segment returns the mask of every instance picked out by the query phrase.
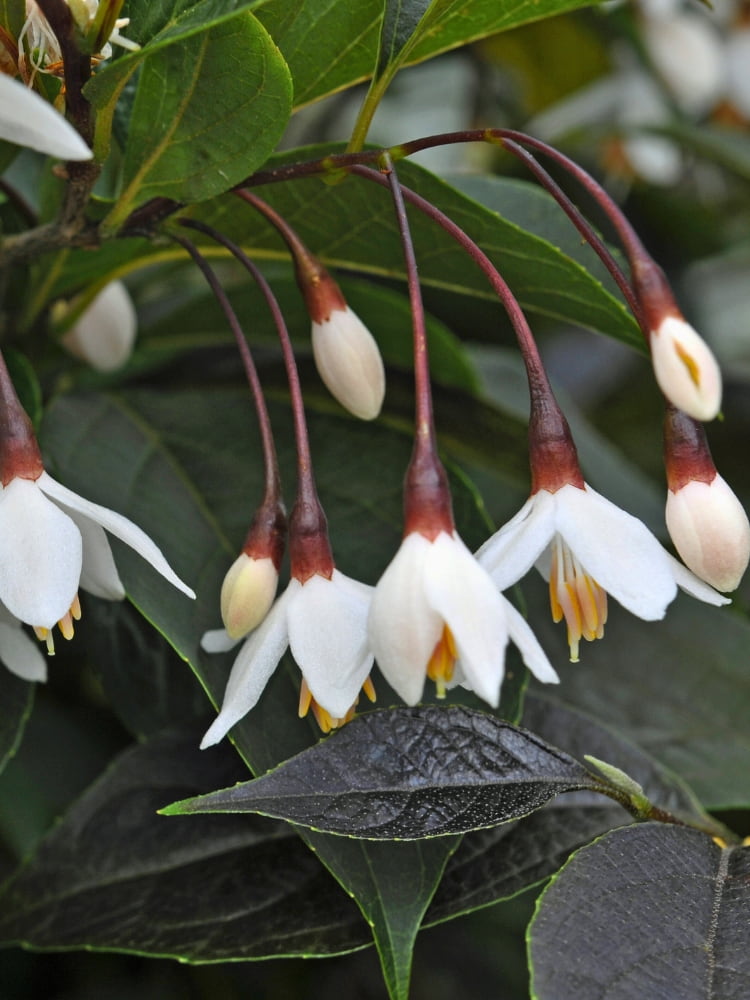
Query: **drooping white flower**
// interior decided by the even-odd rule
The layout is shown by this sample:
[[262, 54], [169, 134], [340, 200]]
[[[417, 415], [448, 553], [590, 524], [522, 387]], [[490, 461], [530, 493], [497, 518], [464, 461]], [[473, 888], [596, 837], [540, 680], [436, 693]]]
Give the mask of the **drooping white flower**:
[[722, 385], [721, 373], [715, 357], [703, 339], [681, 316], [666, 315], [650, 334], [649, 341], [655, 378], [666, 398], [675, 406], [697, 420], [711, 420], [718, 414], [721, 405]]
[[566, 618], [571, 660], [577, 662], [579, 639], [601, 638], [606, 621], [607, 593], [634, 615], [649, 621], [663, 618], [679, 587], [702, 601], [718, 606], [729, 602], [672, 557], [642, 523], [590, 488], [568, 484], [553, 492], [542, 489], [533, 494], [516, 515], [481, 547], [476, 556], [501, 591], [518, 582], [534, 564], [549, 582], [553, 616], [556, 621]]
[[644, 43], [655, 68], [682, 109], [690, 116], [706, 113], [721, 97], [726, 83], [726, 65], [722, 40], [715, 27], [707, 17], [690, 12], [678, 12], [665, 17], [646, 18], [643, 29]]
[[0, 72], [0, 138], [20, 146], [24, 146], [64, 160], [88, 160], [94, 155], [77, 132], [48, 102], [16, 80]]
[[47, 670], [45, 659], [36, 643], [25, 634], [21, 627], [21, 622], [0, 605], [0, 662], [12, 673], [26, 681], [42, 682], [46, 680]]
[[[305, 714], [310, 704], [308, 693], [314, 700], [316, 717], [324, 730], [334, 727], [349, 714], [368, 678], [373, 660], [367, 637], [367, 617], [373, 588], [352, 579], [334, 569], [330, 579], [316, 572], [303, 582], [293, 577], [285, 591], [276, 601], [266, 617], [244, 642], [235, 660], [227, 684], [220, 713], [203, 738], [201, 749], [219, 742], [233, 726], [255, 706], [288, 646], [303, 675], [301, 714]], [[219, 633], [207, 633], [202, 644], [211, 651], [227, 647]]]
[[722, 476], [717, 474], [710, 483], [692, 479], [676, 491], [668, 490], [666, 506], [666, 521], [670, 536], [681, 558], [696, 575], [721, 591], [732, 591], [737, 588], [750, 560], [750, 524], [744, 508]]
[[315, 363], [322, 380], [331, 393], [349, 412], [363, 420], [372, 420], [380, 414], [385, 391], [385, 376], [382, 358], [376, 342], [368, 329], [350, 307], [332, 308], [326, 317], [312, 322], [312, 344]]
[[61, 343], [72, 355], [86, 362], [97, 371], [105, 373], [119, 369], [130, 357], [137, 332], [137, 317], [131, 298], [124, 284], [120, 281], [113, 281], [106, 285], [92, 301], [62, 338]]
[[558, 678], [526, 622], [498, 590], [455, 532], [440, 531], [432, 541], [417, 530], [408, 534], [375, 588], [368, 624], [370, 642], [379, 667], [389, 684], [410, 706], [420, 701], [426, 676], [435, 681], [440, 695], [452, 680], [454, 664], [459, 660], [461, 676], [472, 690], [494, 707], [498, 704], [504, 672], [505, 649], [509, 638], [517, 645], [527, 666], [541, 681], [557, 683]]
[[195, 594], [174, 572], [157, 546], [143, 531], [122, 515], [86, 500], [65, 487], [43, 471], [36, 479], [14, 477], [0, 491], [0, 601], [15, 618], [32, 626], [53, 652], [52, 629], [57, 623], [65, 637], [73, 636], [73, 619], [80, 616], [77, 595], [79, 587], [109, 599], [122, 599], [124, 592], [104, 529], [119, 538], [150, 563], [152, 567], [180, 591], [193, 598]]

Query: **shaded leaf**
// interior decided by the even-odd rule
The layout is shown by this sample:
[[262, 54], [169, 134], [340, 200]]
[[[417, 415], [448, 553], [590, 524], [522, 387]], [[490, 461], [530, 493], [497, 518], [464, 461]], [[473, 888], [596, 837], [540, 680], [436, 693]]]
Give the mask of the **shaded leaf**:
[[201, 201], [223, 192], [265, 161], [283, 132], [291, 103], [291, 83], [287, 68], [268, 34], [252, 15], [242, 13], [207, 30], [159, 50], [144, 63], [138, 83], [123, 161], [123, 192], [104, 225], [113, 229], [139, 204], [151, 198], [164, 197], [186, 202]]
[[230, 748], [202, 755], [193, 736], [164, 735], [124, 753], [44, 840], [33, 857], [2, 890], [0, 913], [0, 939], [37, 948], [92, 948], [136, 952], [198, 962], [283, 955], [331, 954], [367, 944], [367, 929], [354, 906], [289, 827], [251, 818], [208, 817], [171, 822], [155, 814], [164, 797], [206, 787], [242, 775], [244, 767]]
[[413, 45], [418, 25], [435, 0], [386, 0], [380, 38], [376, 75], [381, 75], [392, 63], [401, 63], [404, 50]]
[[750, 986], [750, 935], [746, 916], [750, 899], [750, 850], [723, 846], [695, 830], [669, 826], [646, 824], [614, 831], [574, 855], [541, 896], [530, 933], [533, 996], [541, 1000], [598, 1000], [605, 995], [613, 1000], [647, 997], [678, 997], [682, 1000], [743, 1000]]
[[[399, 180], [441, 209], [482, 247], [506, 280], [523, 307], [533, 312], [600, 331], [632, 344], [640, 344], [640, 335], [634, 321], [622, 304], [574, 259], [581, 253], [579, 237], [552, 198], [525, 181], [498, 180], [489, 184], [494, 201], [502, 189], [508, 202], [516, 203], [515, 212], [535, 221], [542, 234], [530, 233], [412, 163], [399, 163]], [[312, 177], [262, 187], [262, 194], [327, 265], [403, 280], [403, 261], [389, 193], [356, 176], [334, 186]], [[409, 217], [422, 284], [496, 302], [496, 296], [473, 261], [439, 226], [412, 208]], [[227, 196], [192, 213], [242, 242], [255, 256], [288, 259], [274, 229], [248, 212], [238, 211], [233, 197]], [[298, 150], [274, 159], [271, 166], [324, 156], [336, 151], [328, 146]], [[528, 198], [531, 207], [526, 213], [517, 204]], [[547, 229], [560, 244], [559, 248], [545, 238]]]
[[486, 714], [456, 706], [448, 708], [429, 707], [396, 709], [362, 715], [329, 738], [256, 780], [175, 804], [163, 811], [173, 815], [196, 812], [259, 812], [327, 832], [371, 839], [411, 839], [459, 833], [503, 823], [530, 813], [561, 792], [597, 788], [597, 781], [582, 765], [532, 734]]
[[21, 739], [26, 722], [31, 712], [33, 701], [34, 685], [12, 675], [0, 661], [0, 687], [2, 691], [0, 698], [0, 769], [1, 772], [12, 757]]

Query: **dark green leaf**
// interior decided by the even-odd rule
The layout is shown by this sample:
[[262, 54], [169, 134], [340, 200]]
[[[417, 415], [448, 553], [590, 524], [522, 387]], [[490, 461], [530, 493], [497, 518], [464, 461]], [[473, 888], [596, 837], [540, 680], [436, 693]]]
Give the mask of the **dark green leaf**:
[[104, 225], [114, 228], [139, 204], [156, 196], [188, 202], [205, 200], [227, 189], [265, 161], [283, 132], [291, 104], [291, 83], [287, 68], [266, 31], [252, 15], [243, 13], [176, 44], [165, 47], [149, 58], [141, 70], [123, 161], [123, 192]]
[[362, 946], [369, 937], [356, 909], [290, 828], [255, 818], [202, 817], [176, 821], [157, 816], [156, 809], [168, 797], [239, 777], [245, 769], [229, 747], [202, 755], [197, 749], [198, 736], [162, 736], [124, 753], [44, 840], [34, 856], [3, 889], [0, 910], [0, 939], [37, 948], [91, 948], [136, 952], [198, 962], [283, 955], [330, 954]]
[[0, 684], [2, 691], [0, 698], [0, 769], [1, 772], [12, 757], [21, 739], [26, 722], [31, 712], [33, 700], [34, 685], [24, 681], [9, 672], [0, 660]]
[[379, 45], [376, 76], [382, 74], [393, 64], [398, 64], [402, 61], [404, 50], [413, 45], [415, 35], [419, 24], [428, 9], [435, 0], [386, 0]]
[[261, 812], [318, 830], [370, 839], [412, 839], [460, 833], [506, 822], [534, 811], [561, 792], [596, 788], [597, 782], [580, 763], [526, 731], [487, 715], [461, 707], [439, 708], [433, 706], [366, 713], [329, 738], [256, 780], [173, 805], [163, 811], [173, 814], [200, 812]]
[[542, 895], [531, 929], [532, 995], [538, 1000], [628, 1000], [636, 998], [667, 997], [682, 1000], [744, 1000], [750, 987], [750, 935], [747, 914], [750, 903], [750, 850], [723, 846], [696, 830], [662, 825], [646, 824], [614, 831], [574, 855]]

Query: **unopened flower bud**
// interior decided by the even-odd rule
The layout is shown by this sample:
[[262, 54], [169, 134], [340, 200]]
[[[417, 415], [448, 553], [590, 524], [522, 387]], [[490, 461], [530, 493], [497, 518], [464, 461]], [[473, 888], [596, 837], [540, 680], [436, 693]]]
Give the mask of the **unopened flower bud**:
[[696, 331], [679, 315], [667, 315], [650, 335], [650, 346], [655, 377], [666, 398], [675, 406], [695, 419], [704, 421], [713, 419], [718, 413], [721, 405], [722, 381], [717, 361], [709, 347]]
[[119, 369], [131, 355], [137, 331], [137, 320], [135, 310], [129, 295], [123, 283], [119, 281], [114, 281], [105, 286], [62, 338], [61, 343], [72, 355], [86, 362], [97, 371], [105, 373]]
[[243, 551], [227, 573], [222, 586], [220, 601], [222, 618], [226, 631], [230, 638], [237, 640], [242, 638], [259, 625], [265, 618], [273, 602], [276, 593], [278, 581], [278, 571], [271, 556], [256, 558]]
[[324, 383], [334, 397], [350, 412], [361, 419], [372, 420], [379, 415], [385, 392], [385, 379], [383, 363], [378, 347], [371, 333], [349, 306], [333, 309], [327, 317], [312, 324], [312, 346], [317, 369]]
[[676, 491], [669, 490], [666, 505], [666, 521], [670, 536], [683, 562], [699, 577], [720, 591], [727, 592], [737, 588], [750, 560], [750, 524], [741, 503], [723, 478], [718, 473], [710, 483], [693, 479]]

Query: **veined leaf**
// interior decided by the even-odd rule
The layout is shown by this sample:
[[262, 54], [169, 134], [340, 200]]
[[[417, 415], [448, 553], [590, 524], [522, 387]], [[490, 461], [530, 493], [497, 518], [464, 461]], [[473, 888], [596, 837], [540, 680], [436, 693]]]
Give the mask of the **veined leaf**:
[[599, 783], [581, 764], [529, 732], [482, 713], [456, 706], [394, 709], [362, 715], [334, 735], [255, 780], [175, 804], [162, 811], [171, 815], [198, 812], [261, 812], [318, 830], [368, 839], [413, 839], [459, 833], [503, 823], [531, 813], [562, 791], [596, 790]]
[[598, 1000], [603, 996], [616, 1000], [638, 997], [674, 997], [683, 1000], [740, 1000], [747, 996], [750, 979], [750, 927], [746, 916], [750, 902], [750, 849], [728, 847], [695, 830], [651, 823], [614, 831], [574, 855], [541, 896], [530, 932], [530, 954], [532, 965], [532, 995], [538, 1000]]

